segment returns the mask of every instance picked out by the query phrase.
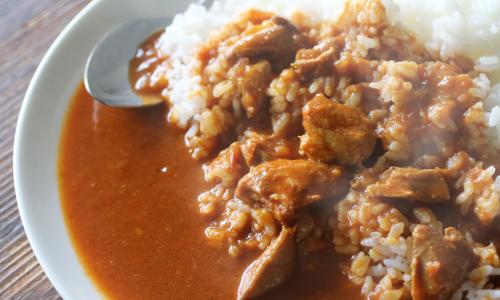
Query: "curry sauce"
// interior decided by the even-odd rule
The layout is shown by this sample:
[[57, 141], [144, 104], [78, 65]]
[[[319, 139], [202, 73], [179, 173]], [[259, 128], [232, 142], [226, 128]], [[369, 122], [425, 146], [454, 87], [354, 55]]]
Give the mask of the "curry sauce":
[[176, 44], [183, 25], [175, 24], [143, 42], [130, 64], [130, 80], [139, 95], [164, 99], [166, 105], [134, 110], [104, 107], [93, 100], [79, 87], [66, 122], [60, 153], [60, 184], [67, 223], [83, 264], [107, 297], [122, 299], [259, 299], [359, 299], [376, 300], [479, 299], [499, 293], [495, 277], [500, 273], [500, 261], [495, 241], [499, 231], [500, 202], [499, 151], [498, 141], [492, 141], [486, 118], [494, 114], [486, 109], [490, 79], [467, 64], [437, 56], [403, 27], [391, 21], [381, 0], [346, 1], [338, 19], [313, 22], [305, 15], [284, 17], [272, 12], [250, 9], [235, 17], [188, 50]]
[[[199, 193], [207, 189], [200, 163], [191, 158], [184, 144], [183, 133], [168, 125], [165, 119], [167, 107], [160, 106], [138, 109], [122, 109], [106, 107], [91, 98], [81, 84], [76, 91], [66, 118], [59, 153], [59, 183], [65, 220], [73, 243], [83, 267], [105, 297], [115, 299], [235, 299], [237, 287], [242, 273], [249, 263], [256, 257], [257, 253], [235, 258], [228, 256], [226, 250], [208, 243], [203, 233], [206, 221], [199, 213], [196, 199]], [[360, 291], [341, 273], [345, 262], [330, 249], [312, 255], [306, 265], [308, 269], [297, 271], [287, 283], [266, 295], [266, 299], [357, 299]]]

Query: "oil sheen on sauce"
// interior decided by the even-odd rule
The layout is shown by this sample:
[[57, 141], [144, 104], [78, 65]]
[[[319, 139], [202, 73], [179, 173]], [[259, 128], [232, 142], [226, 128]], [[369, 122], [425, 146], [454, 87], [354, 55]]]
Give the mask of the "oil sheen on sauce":
[[[235, 299], [240, 277], [245, 268], [255, 257], [232, 258], [222, 249], [208, 243], [203, 231], [207, 221], [200, 216], [196, 200], [199, 193], [208, 188], [204, 181], [200, 163], [190, 157], [184, 145], [183, 133], [169, 126], [166, 120], [166, 107], [161, 105], [153, 107], [137, 109], [123, 109], [106, 107], [93, 100], [80, 84], [66, 117], [59, 153], [58, 176], [66, 224], [81, 262], [90, 277], [106, 298], [115, 299]], [[311, 259], [312, 270], [301, 270], [286, 284], [267, 295], [265, 299], [359, 299], [359, 287], [352, 286], [340, 270], [340, 260], [330, 253], [320, 253]]]

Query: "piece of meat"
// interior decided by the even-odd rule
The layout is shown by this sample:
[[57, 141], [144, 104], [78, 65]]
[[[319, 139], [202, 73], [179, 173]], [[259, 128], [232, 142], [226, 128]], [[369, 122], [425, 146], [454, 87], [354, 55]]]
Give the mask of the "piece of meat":
[[[265, 108], [267, 108], [268, 99], [266, 93], [266, 91], [272, 79], [272, 71], [270, 62], [263, 60], [253, 63], [247, 58], [243, 58], [238, 60], [228, 72], [227, 75], [230, 80], [234, 95], [233, 101], [239, 100], [241, 106], [245, 111], [248, 118], [252, 118], [258, 116], [261, 111]], [[220, 91], [214, 87], [214, 93], [219, 96]], [[239, 116], [240, 112], [239, 106], [237, 110]], [[223, 81], [223, 87], [226, 81]]]
[[246, 111], [249, 118], [257, 116], [256, 115], [266, 103], [266, 90], [272, 78], [271, 64], [267, 61], [260, 61], [260, 62], [245, 67], [243, 75], [237, 80], [241, 94], [241, 102], [243, 107]]
[[293, 272], [295, 266], [296, 254], [296, 247], [294, 237], [294, 229], [284, 227], [279, 235], [256, 260], [247, 267], [242, 276], [239, 287], [237, 299], [240, 300], [256, 297], [281, 284], [287, 280]]
[[203, 168], [206, 182], [220, 182], [224, 186], [230, 188], [235, 187], [239, 180], [248, 170], [248, 168], [242, 153], [240, 143], [238, 142], [233, 142], [230, 146], [219, 153], [217, 157], [208, 164], [204, 164]]
[[450, 200], [449, 188], [445, 180], [447, 171], [442, 169], [417, 169], [409, 167], [405, 168], [395, 167], [391, 167], [381, 175], [377, 183], [370, 185], [367, 189], [369, 195], [372, 196], [388, 198], [398, 198], [427, 203], [436, 203]]
[[258, 201], [262, 203], [273, 212], [274, 216], [281, 222], [288, 225], [292, 224], [296, 220], [298, 210], [310, 204], [326, 198], [338, 195], [345, 191], [346, 185], [344, 181], [341, 177], [342, 173], [341, 169], [337, 167], [332, 167], [322, 163], [309, 160], [288, 160], [281, 159], [273, 161], [267, 162], [251, 168], [249, 173], [244, 176], [239, 182], [235, 193], [238, 198], [247, 202]]
[[296, 159], [300, 157], [299, 152], [299, 142], [298, 138], [287, 138], [287, 139], [270, 135], [261, 134], [248, 130], [245, 133], [245, 137], [241, 145], [241, 149], [244, 157], [248, 165], [252, 166], [268, 161], [279, 159]]
[[293, 61], [296, 51], [305, 45], [305, 39], [294, 25], [287, 20], [281, 17], [274, 17], [265, 21], [261, 24], [256, 26], [244, 33], [241, 39], [234, 43], [227, 52], [227, 59], [232, 60], [245, 57], [251, 59], [266, 59], [271, 63], [274, 70], [280, 70]]
[[358, 165], [368, 158], [375, 148], [376, 140], [376, 134], [374, 128], [362, 111], [345, 105], [336, 103], [322, 95], [318, 95], [306, 104], [302, 110], [305, 133], [301, 138], [300, 148], [302, 152], [312, 159], [325, 162], [334, 161], [340, 164], [349, 165]]
[[467, 245], [461, 233], [453, 227], [449, 227], [445, 229], [444, 236], [436, 226], [426, 225], [417, 225], [412, 232], [413, 241], [411, 271], [412, 284], [411, 285], [411, 294], [414, 300], [448, 299], [449, 295], [458, 288], [472, 269], [477, 266], [479, 259], [474, 253], [472, 249]]
[[337, 76], [346, 76], [352, 78], [352, 82], [360, 83], [365, 82], [370, 82], [374, 80], [374, 76], [375, 72], [380, 65], [380, 62], [366, 59], [352, 55], [352, 53], [347, 53], [343, 52], [339, 59], [335, 61], [334, 66], [334, 71]]
[[341, 47], [339, 44], [343, 43], [343, 39], [331, 39], [323, 41], [311, 49], [302, 49], [297, 52], [295, 61], [292, 66], [296, 73], [304, 80], [318, 77], [326, 74], [330, 74], [333, 72], [334, 64], [337, 54], [337, 49]]

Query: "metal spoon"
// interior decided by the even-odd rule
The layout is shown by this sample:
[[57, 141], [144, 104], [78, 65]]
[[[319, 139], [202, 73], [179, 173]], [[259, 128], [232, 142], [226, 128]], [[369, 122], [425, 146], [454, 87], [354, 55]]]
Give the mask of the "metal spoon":
[[107, 105], [115, 107], [139, 107], [153, 105], [163, 101], [159, 97], [157, 102], [149, 100], [146, 104], [133, 90], [129, 80], [129, 63], [135, 54], [140, 44], [152, 34], [165, 27], [171, 23], [172, 18], [161, 18], [153, 19], [149, 19], [139, 19], [123, 24], [112, 30], [103, 37], [94, 48], [89, 57], [85, 68], [84, 77], [84, 81], [86, 89], [93, 98]]

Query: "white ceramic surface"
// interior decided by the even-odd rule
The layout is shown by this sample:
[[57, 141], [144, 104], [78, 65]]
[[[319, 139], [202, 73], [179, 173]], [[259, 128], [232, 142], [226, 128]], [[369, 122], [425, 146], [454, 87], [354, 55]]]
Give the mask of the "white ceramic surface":
[[19, 210], [26, 233], [39, 262], [52, 283], [64, 299], [76, 299], [89, 300], [103, 297], [85, 273], [77, 258], [69, 238], [62, 214], [56, 176], [56, 164], [63, 119], [71, 97], [82, 78], [85, 61], [94, 45], [110, 28], [128, 20], [140, 17], [156, 17], [172, 15], [185, 9], [191, 1], [185, 0], [94, 0], [69, 23], [50, 48], [38, 68], [27, 91], [18, 120], [14, 146], [14, 181]]

